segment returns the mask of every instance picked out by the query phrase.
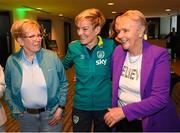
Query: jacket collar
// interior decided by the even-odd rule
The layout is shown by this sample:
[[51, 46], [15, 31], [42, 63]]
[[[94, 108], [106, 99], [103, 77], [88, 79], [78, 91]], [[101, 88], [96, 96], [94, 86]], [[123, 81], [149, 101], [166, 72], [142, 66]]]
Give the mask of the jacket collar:
[[140, 83], [141, 89], [141, 96], [143, 96], [143, 93], [148, 80], [148, 78], [152, 69], [154, 68], [152, 68], [153, 62], [152, 64], [153, 60], [153, 56], [151, 51], [150, 48], [151, 45], [146, 41], [143, 41], [143, 55], [142, 59], [141, 72], [141, 85]]
[[[44, 50], [42, 47], [36, 54], [36, 55], [38, 62], [39, 64], [42, 58], [42, 55]], [[23, 54], [23, 48], [22, 48], [18, 51], [20, 52], [15, 53], [17, 54], [17, 57], [18, 61], [21, 61]]]
[[[141, 96], [143, 96], [144, 88], [145, 90], [145, 85], [147, 84], [148, 78], [152, 68], [153, 63], [152, 62], [152, 55], [153, 57], [151, 50], [148, 48], [150, 48], [150, 44], [147, 41], [143, 40], [143, 48], [142, 52], [143, 56], [142, 57], [141, 74], [140, 87], [141, 91], [139, 92], [141, 92]], [[127, 51], [121, 50], [123, 51], [119, 51], [123, 53], [115, 55], [116, 56], [113, 65], [114, 63], [114, 66], [115, 64], [114, 69], [116, 69], [115, 78], [113, 79], [117, 81], [114, 82], [118, 84], [115, 85], [118, 86], [120, 76], [122, 72], [122, 68], [126, 57]]]

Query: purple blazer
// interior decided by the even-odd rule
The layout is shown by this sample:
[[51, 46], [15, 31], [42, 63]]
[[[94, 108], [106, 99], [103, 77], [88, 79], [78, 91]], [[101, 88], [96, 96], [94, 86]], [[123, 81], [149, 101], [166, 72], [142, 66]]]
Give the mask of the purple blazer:
[[[142, 119], [143, 127], [143, 131], [180, 131], [180, 121], [175, 110], [175, 107], [171, 99], [169, 94], [170, 86], [170, 69], [169, 56], [167, 50], [150, 44], [146, 41], [143, 40], [143, 52], [141, 70], [140, 93], [141, 97], [141, 101], [127, 105], [122, 107], [124, 113], [126, 117], [129, 121], [140, 118]], [[112, 59], [112, 65], [113, 87], [113, 98], [112, 103], [113, 107], [118, 107], [118, 96], [119, 80], [122, 70], [123, 65], [127, 52], [123, 50], [122, 46], [120, 45], [115, 48]]]

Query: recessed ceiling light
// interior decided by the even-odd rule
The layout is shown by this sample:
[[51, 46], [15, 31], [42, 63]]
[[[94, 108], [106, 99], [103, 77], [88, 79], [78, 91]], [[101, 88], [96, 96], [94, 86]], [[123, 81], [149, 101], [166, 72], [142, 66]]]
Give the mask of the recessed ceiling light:
[[170, 9], [165, 9], [165, 11], [170, 12], [172, 10]]
[[62, 17], [63, 15], [64, 14], [60, 14], [58, 15]]
[[117, 12], [116, 11], [112, 11], [112, 14], [116, 14]]
[[35, 8], [38, 10], [42, 10], [42, 8]]
[[106, 4], [110, 6], [114, 5], [114, 3], [113, 2], [109, 2], [109, 3]]

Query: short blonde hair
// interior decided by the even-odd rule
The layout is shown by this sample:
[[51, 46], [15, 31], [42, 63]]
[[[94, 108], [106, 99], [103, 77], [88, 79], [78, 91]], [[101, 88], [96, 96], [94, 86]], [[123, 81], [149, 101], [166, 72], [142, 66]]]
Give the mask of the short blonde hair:
[[14, 22], [11, 28], [11, 33], [15, 40], [17, 40], [19, 38], [26, 36], [26, 35], [28, 31], [37, 30], [41, 31], [41, 27], [38, 23], [38, 22], [35, 21], [30, 19], [26, 19], [22, 20], [19, 20]]
[[141, 27], [142, 26], [145, 27], [144, 33], [148, 32], [147, 31], [147, 22], [145, 17], [143, 13], [138, 10], [129, 10], [127, 11], [123, 14], [120, 16], [118, 17], [124, 17], [125, 16], [130, 18], [130, 19], [135, 21], [139, 23]]
[[102, 28], [105, 23], [105, 18], [101, 11], [97, 9], [93, 8], [89, 8], [91, 9], [87, 9], [83, 11], [75, 17], [75, 24], [77, 25], [79, 21], [84, 20], [82, 19], [90, 20], [88, 21], [92, 22], [92, 25], [95, 27], [100, 26]]

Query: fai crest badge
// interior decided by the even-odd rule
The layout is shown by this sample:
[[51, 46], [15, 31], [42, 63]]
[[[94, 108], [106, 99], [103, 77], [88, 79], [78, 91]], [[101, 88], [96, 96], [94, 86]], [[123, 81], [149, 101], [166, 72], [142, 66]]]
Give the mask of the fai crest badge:
[[105, 52], [103, 51], [97, 51], [97, 57], [100, 59], [104, 58], [105, 54]]
[[76, 115], [73, 115], [73, 123], [76, 124], [78, 123], [79, 119], [80, 118]]

